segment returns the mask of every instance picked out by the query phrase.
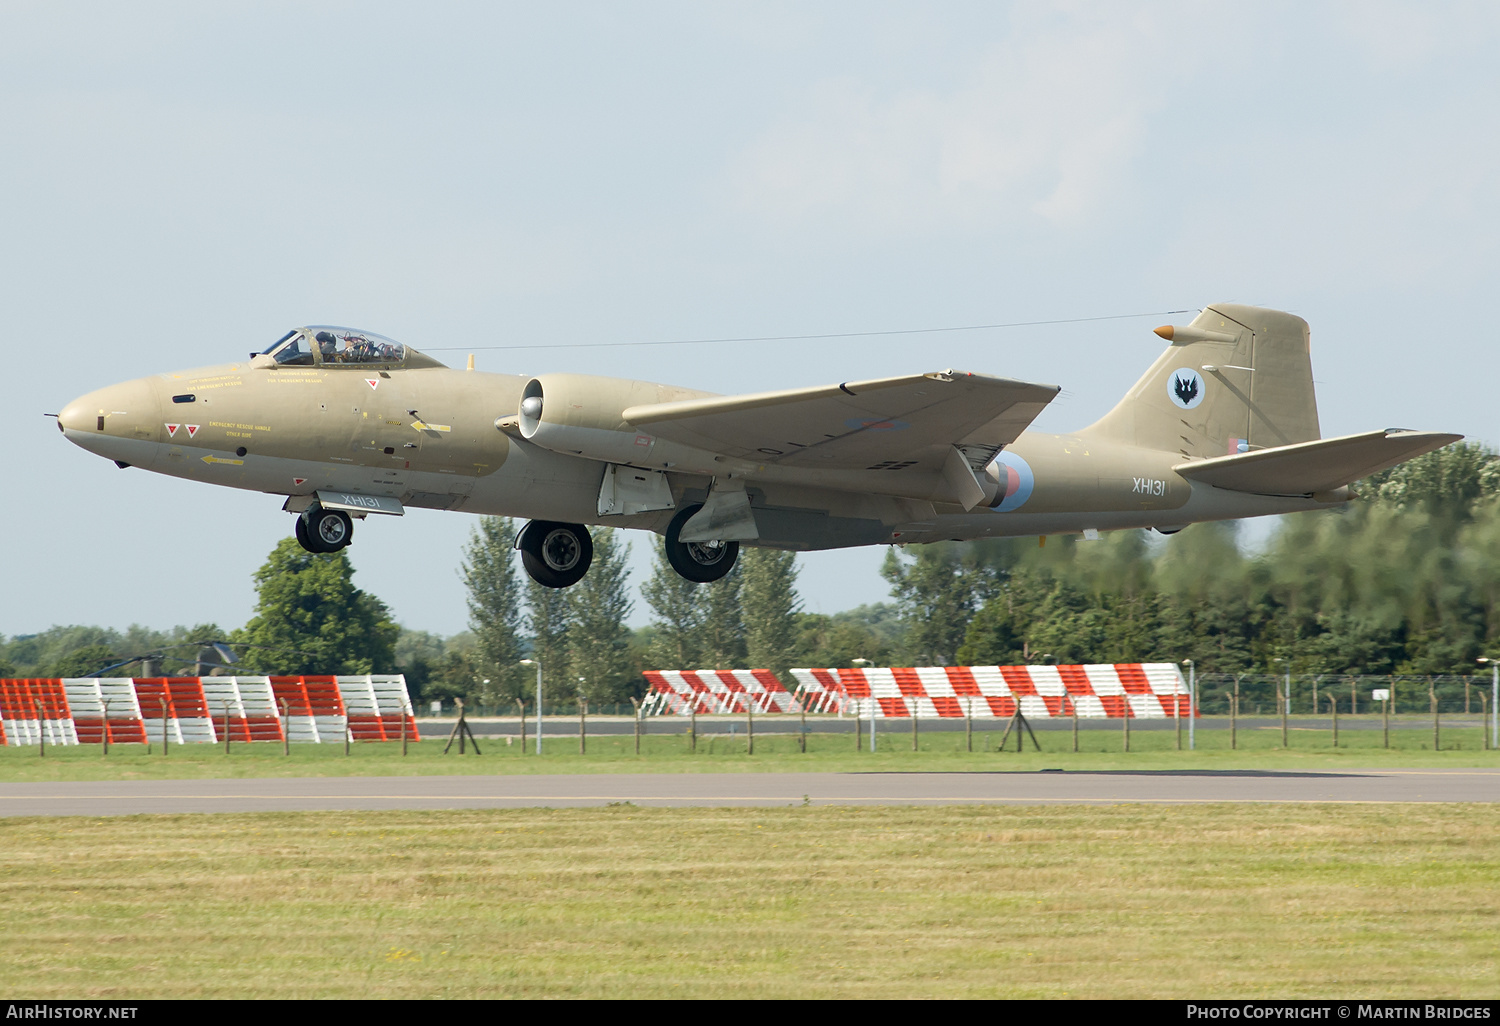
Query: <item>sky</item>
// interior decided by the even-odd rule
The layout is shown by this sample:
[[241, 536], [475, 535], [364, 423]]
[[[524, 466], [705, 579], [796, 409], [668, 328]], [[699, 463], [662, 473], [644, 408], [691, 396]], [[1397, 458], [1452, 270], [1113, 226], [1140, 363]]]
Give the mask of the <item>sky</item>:
[[[1451, 431], [1496, 443], [1496, 348], [1485, 325], [1500, 270], [1500, 9], [1491, 4], [838, 2], [592, 3], [82, 3], [9, 1], [0, 6], [0, 324], [5, 462], [0, 635], [30, 634], [54, 624], [243, 624], [255, 606], [251, 574], [292, 526], [278, 499], [127, 470], [68, 444], [43, 414], [113, 381], [240, 358], [303, 323], [350, 324], [383, 333], [458, 365], [475, 350], [479, 369], [520, 373], [583, 370], [735, 393], [956, 367], [1063, 386], [1036, 429], [1070, 431], [1104, 414], [1160, 352], [1159, 313], [1231, 300], [1287, 309], [1309, 319], [1324, 436], [1392, 426]], [[403, 625], [448, 635], [466, 627], [459, 568], [472, 517], [417, 510], [360, 524], [350, 552], [359, 586], [383, 598]], [[808, 611], [831, 612], [888, 598], [879, 548], [801, 556], [801, 594]], [[1068, 320], [1034, 327], [775, 342], [571, 349], [585, 343], [799, 335]], [[656, 536], [632, 533], [632, 561], [641, 580]]]

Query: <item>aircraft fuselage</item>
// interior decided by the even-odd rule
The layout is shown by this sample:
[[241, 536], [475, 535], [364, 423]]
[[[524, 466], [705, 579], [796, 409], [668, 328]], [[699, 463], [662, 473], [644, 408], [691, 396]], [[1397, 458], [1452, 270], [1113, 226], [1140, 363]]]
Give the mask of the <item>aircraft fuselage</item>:
[[[799, 549], [1143, 528], [1171, 530], [1192, 522], [1324, 508], [1339, 502], [1228, 491], [1188, 480], [1173, 469], [1185, 455], [1088, 437], [1025, 431], [1003, 450], [1010, 461], [993, 469], [984, 503], [971, 509], [935, 498], [927, 479], [901, 478], [902, 468], [824, 471], [735, 459], [670, 443], [620, 421], [619, 410], [634, 403], [705, 398], [709, 393], [642, 382], [600, 380], [573, 420], [581, 452], [566, 451], [571, 435], [549, 448], [523, 438], [514, 423], [530, 378], [442, 367], [253, 366], [254, 360], [147, 377], [86, 394], [63, 409], [58, 425], [71, 442], [119, 463], [181, 478], [288, 497], [287, 509], [300, 512], [321, 492], [399, 501], [401, 507], [426, 507], [529, 519], [664, 531], [678, 506], [704, 501], [717, 475], [743, 479], [760, 530], [756, 544]], [[664, 474], [674, 506], [642, 512], [601, 512], [601, 487], [609, 466]]]

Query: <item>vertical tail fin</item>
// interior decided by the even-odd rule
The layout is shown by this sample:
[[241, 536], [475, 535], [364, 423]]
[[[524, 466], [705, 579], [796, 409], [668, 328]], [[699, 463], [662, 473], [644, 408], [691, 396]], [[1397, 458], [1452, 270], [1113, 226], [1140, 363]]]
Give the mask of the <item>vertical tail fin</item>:
[[1204, 309], [1188, 326], [1156, 329], [1172, 343], [1111, 412], [1083, 432], [1155, 450], [1178, 452], [1189, 458], [1205, 458], [1319, 439], [1320, 433], [1310, 360], [1308, 324], [1300, 317], [1279, 311], [1235, 304], [1215, 304]]

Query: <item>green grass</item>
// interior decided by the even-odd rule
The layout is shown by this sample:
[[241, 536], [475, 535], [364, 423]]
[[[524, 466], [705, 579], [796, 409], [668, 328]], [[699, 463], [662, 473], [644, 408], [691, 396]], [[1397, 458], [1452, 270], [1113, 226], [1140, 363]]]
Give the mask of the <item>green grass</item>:
[[[1238, 730], [1238, 750], [1231, 750], [1228, 729], [1199, 729], [1197, 751], [1176, 751], [1174, 732], [1134, 730], [1128, 754], [1120, 730], [1082, 730], [1079, 753], [1072, 752], [1070, 731], [1037, 731], [1043, 751], [1017, 754], [1013, 735], [1007, 753], [994, 752], [1001, 730], [975, 730], [973, 753], [963, 751], [963, 732], [920, 733], [921, 751], [912, 752], [908, 731], [880, 732], [877, 752], [855, 751], [853, 735], [812, 734], [807, 754], [800, 753], [794, 736], [769, 732], [794, 726], [758, 719], [755, 755], [747, 755], [742, 721], [737, 736], [707, 731], [727, 731], [727, 724], [701, 720], [697, 753], [692, 753], [683, 734], [648, 734], [638, 757], [630, 735], [591, 735], [587, 755], [579, 755], [576, 737], [548, 736], [540, 759], [501, 738], [482, 739], [482, 755], [442, 754], [443, 739], [414, 743], [404, 758], [397, 743], [356, 743], [347, 757], [342, 745], [295, 745], [287, 757], [279, 744], [234, 744], [226, 756], [222, 745], [173, 745], [167, 755], [136, 745], [114, 745], [106, 758], [98, 745], [48, 749], [43, 758], [36, 747], [0, 748], [0, 782], [59, 780], [219, 778], [228, 777], [654, 772], [942, 771], [1068, 769], [1322, 769], [1344, 767], [1500, 767], [1500, 753], [1480, 750], [1481, 735], [1477, 727], [1444, 729], [1441, 750], [1433, 752], [1430, 728], [1392, 730], [1392, 749], [1383, 749], [1380, 730], [1342, 730], [1339, 749], [1332, 749], [1329, 731], [1293, 729], [1284, 750], [1279, 727]], [[651, 724], [658, 730], [683, 726], [674, 722]]]
[[1263, 998], [1267, 997], [1492, 998], [1500, 995], [1500, 806], [1202, 806], [699, 809], [597, 809], [0, 819], [0, 989], [14, 998], [798, 997]]

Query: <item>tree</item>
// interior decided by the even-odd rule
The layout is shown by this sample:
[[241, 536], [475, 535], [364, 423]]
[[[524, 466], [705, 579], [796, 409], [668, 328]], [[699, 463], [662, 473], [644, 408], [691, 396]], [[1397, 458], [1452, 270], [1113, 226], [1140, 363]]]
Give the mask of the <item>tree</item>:
[[642, 586], [642, 595], [656, 615], [652, 623], [653, 630], [647, 649], [649, 659], [657, 668], [692, 669], [700, 666], [702, 646], [701, 633], [705, 617], [701, 585], [688, 581], [674, 571], [659, 547], [654, 553], [652, 577]]
[[783, 678], [794, 660], [799, 646], [798, 616], [800, 603], [795, 586], [797, 571], [795, 552], [752, 547], [742, 554], [744, 580], [740, 596], [745, 628], [746, 657], [752, 668], [767, 668]]
[[546, 587], [527, 577], [526, 590], [528, 611], [526, 621], [532, 636], [532, 658], [540, 662], [543, 687], [543, 701], [555, 703], [571, 699], [576, 692], [576, 678], [571, 675], [569, 641], [572, 625], [572, 605], [566, 590]]
[[518, 636], [521, 620], [521, 593], [515, 565], [515, 531], [512, 520], [486, 516], [472, 529], [470, 540], [465, 549], [461, 573], [468, 595], [469, 625], [477, 643], [481, 678], [491, 681], [476, 697], [492, 703], [520, 696], [525, 678], [518, 664], [522, 654]]
[[977, 606], [997, 590], [997, 571], [983, 559], [974, 546], [943, 543], [919, 547], [914, 560], [905, 559], [893, 548], [889, 550], [881, 573], [892, 585], [892, 593], [903, 607], [906, 625], [904, 643], [907, 657], [927, 665], [952, 665], [964, 640], [965, 632]]
[[382, 601], [352, 586], [353, 569], [345, 552], [318, 554], [305, 552], [294, 538], [285, 538], [272, 551], [266, 563], [252, 575], [259, 593], [254, 617], [231, 639], [235, 646], [246, 646], [242, 660], [266, 671], [293, 674], [356, 674], [391, 671], [394, 667], [394, 647], [399, 631]]
[[625, 624], [632, 607], [627, 590], [628, 579], [626, 561], [629, 545], [622, 545], [615, 529], [606, 529], [595, 536], [593, 563], [583, 581], [569, 589], [572, 625], [568, 638], [571, 673], [578, 679], [575, 689], [591, 701], [617, 700], [624, 695], [631, 680], [630, 631]]
[[700, 668], [729, 669], [744, 668], [746, 660], [746, 639], [741, 597], [744, 576], [743, 563], [737, 561], [736, 565], [720, 580], [701, 586], [703, 598], [703, 619], [701, 633]]
[[[95, 674], [102, 669], [119, 661], [120, 657], [107, 645], [91, 645], [76, 650], [61, 658], [49, 668], [45, 675], [49, 677], [68, 678], [81, 677]], [[129, 668], [121, 667], [120, 672], [127, 673]]]

